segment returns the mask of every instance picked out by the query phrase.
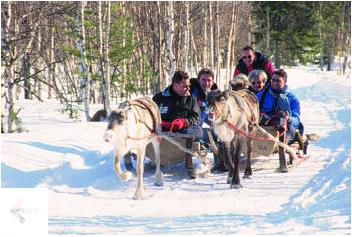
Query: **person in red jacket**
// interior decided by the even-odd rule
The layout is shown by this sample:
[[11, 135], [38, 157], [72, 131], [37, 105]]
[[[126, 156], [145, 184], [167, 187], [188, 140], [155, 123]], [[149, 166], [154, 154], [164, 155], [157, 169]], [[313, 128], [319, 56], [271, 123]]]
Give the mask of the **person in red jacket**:
[[241, 54], [241, 58], [236, 66], [233, 77], [234, 79], [238, 74], [242, 73], [248, 76], [250, 72], [257, 69], [257, 70], [261, 70], [265, 71], [268, 77], [268, 79], [266, 83], [269, 83], [270, 79], [273, 74], [275, 70], [275, 68], [270, 59], [269, 59], [264, 55], [259, 52], [255, 52], [253, 48], [251, 46], [248, 46], [244, 47]]

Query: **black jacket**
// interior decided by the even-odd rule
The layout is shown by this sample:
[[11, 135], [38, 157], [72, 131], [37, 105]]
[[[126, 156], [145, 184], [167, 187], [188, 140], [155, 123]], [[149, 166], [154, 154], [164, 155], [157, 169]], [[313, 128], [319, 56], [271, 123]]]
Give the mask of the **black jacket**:
[[[265, 68], [266, 64], [270, 62], [268, 58], [265, 55], [258, 52], [255, 52], [255, 59], [253, 62], [253, 69], [257, 70], [261, 70], [265, 71]], [[236, 66], [240, 73], [242, 73], [248, 76], [248, 70], [246, 65], [242, 58]], [[268, 77], [266, 84], [267, 85], [271, 78], [271, 77], [270, 73], [266, 72]]]
[[173, 91], [172, 86], [168, 86], [164, 91], [157, 94], [152, 98], [158, 104], [161, 115], [162, 120], [171, 122], [175, 119], [180, 118], [186, 118], [190, 126], [197, 126], [199, 122], [200, 115], [200, 111], [195, 98], [191, 96], [180, 96]]

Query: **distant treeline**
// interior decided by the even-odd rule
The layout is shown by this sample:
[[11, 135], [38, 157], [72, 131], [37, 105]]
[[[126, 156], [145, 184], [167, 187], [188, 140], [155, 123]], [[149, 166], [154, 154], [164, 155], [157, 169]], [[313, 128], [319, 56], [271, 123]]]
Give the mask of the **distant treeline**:
[[[58, 98], [64, 106], [64, 110], [72, 116], [76, 110], [83, 110], [89, 120], [89, 103], [102, 103], [106, 110], [111, 102], [127, 98], [134, 94], [144, 95], [156, 93], [170, 83], [170, 77], [177, 68], [195, 72], [207, 66], [215, 71], [215, 81], [229, 80], [244, 46], [250, 45], [272, 58], [276, 66], [316, 62], [327, 65], [328, 70], [334, 57], [338, 56], [341, 62], [341, 74], [345, 69], [347, 60], [350, 55], [351, 2], [299, 2], [220, 2], [215, 1], [203, 2], [160, 2], [156, 1], [116, 2], [97, 1], [91, 2], [68, 2], [64, 1], [42, 2], [9, 2], [1, 1], [2, 49], [1, 47], [2, 64], [1, 78], [3, 106], [1, 115], [6, 116], [7, 133], [13, 131], [13, 122], [18, 119], [19, 109], [14, 105], [21, 95], [27, 99]], [[226, 68], [226, 78], [220, 78], [220, 68]], [[2, 118], [2, 129], [6, 124]]]

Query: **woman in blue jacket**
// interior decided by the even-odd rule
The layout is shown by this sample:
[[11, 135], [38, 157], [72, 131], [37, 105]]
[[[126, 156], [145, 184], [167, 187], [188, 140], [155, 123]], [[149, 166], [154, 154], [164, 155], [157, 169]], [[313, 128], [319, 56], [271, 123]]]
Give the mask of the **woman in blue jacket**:
[[295, 139], [295, 132], [297, 128], [302, 136], [304, 129], [300, 119], [300, 104], [298, 99], [288, 87], [287, 84], [287, 73], [282, 69], [275, 71], [271, 78], [270, 85], [266, 89], [259, 92], [257, 96], [259, 103], [261, 115], [261, 125], [270, 125], [275, 126], [279, 128], [284, 128], [285, 124], [279, 122], [284, 120], [279, 118], [287, 118], [287, 124], [288, 134], [290, 137], [289, 142]]

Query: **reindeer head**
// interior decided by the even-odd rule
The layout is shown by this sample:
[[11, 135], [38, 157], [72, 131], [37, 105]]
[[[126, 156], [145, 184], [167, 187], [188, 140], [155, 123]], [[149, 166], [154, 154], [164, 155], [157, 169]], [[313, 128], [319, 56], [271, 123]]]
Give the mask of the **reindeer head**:
[[220, 121], [225, 119], [229, 111], [227, 103], [227, 100], [229, 96], [229, 91], [226, 91], [222, 92], [218, 90], [216, 90], [210, 92], [207, 97], [207, 107], [209, 111], [208, 116], [209, 120], [213, 121], [214, 122], [220, 122]]
[[130, 108], [128, 107], [124, 109], [119, 109], [116, 111], [112, 111], [109, 116], [108, 121], [108, 126], [105, 132], [104, 136], [104, 140], [107, 142], [115, 144], [116, 142], [117, 141], [124, 138], [128, 135], [126, 130], [128, 115]]

